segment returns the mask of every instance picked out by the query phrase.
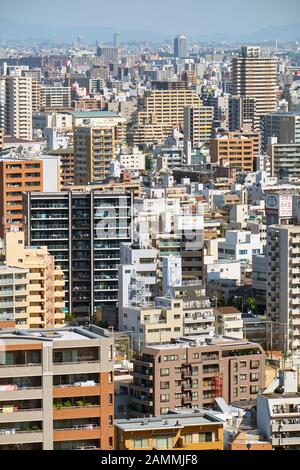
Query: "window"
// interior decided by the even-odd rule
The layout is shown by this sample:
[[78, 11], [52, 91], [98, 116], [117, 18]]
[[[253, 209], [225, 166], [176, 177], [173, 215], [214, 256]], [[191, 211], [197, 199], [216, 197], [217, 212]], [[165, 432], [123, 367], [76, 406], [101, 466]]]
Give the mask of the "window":
[[147, 438], [137, 438], [133, 439], [133, 447], [137, 449], [148, 448], [149, 448], [149, 439]]
[[255, 394], [259, 393], [259, 386], [251, 386], [250, 388], [250, 392], [251, 394]]
[[113, 395], [111, 394], [109, 394], [109, 403], [110, 405], [113, 404]]
[[234, 394], [233, 392], [234, 397], [238, 397], [238, 389], [236, 388], [234, 388]]
[[238, 382], [238, 377], [236, 374], [234, 377], [234, 384], [237, 384]]
[[179, 373], [180, 375], [181, 371], [181, 368], [179, 367], [175, 367], [175, 373], [178, 374]]
[[170, 369], [168, 368], [164, 368], [160, 370], [160, 376], [169, 376], [170, 374]]
[[244, 368], [247, 367], [247, 362], [245, 361], [241, 361], [240, 364], [240, 368]]
[[181, 393], [175, 393], [175, 399], [181, 399], [182, 395]]
[[111, 415], [109, 415], [109, 421], [108, 419], [109, 423], [109, 426], [112, 426], [113, 424], [113, 416]]
[[192, 392], [192, 400], [194, 401], [198, 400], [198, 392]]
[[111, 435], [109, 438], [109, 447], [112, 448], [113, 446], [113, 438]]
[[246, 380], [247, 378], [247, 374], [240, 374], [240, 380]]
[[177, 320], [178, 320], [182, 317], [180, 315], [176, 314], [175, 316], [174, 314], [174, 319]]
[[173, 445], [173, 439], [171, 435], [162, 435], [153, 438], [153, 445], [154, 449], [172, 449]]
[[160, 402], [169, 402], [170, 398], [170, 395], [168, 394], [163, 394], [161, 395], [160, 396]]
[[169, 407], [162, 407], [160, 410], [161, 415], [168, 414], [168, 413], [170, 409]]
[[180, 305], [182, 304], [178, 303], [174, 303], [174, 308], [180, 308]]
[[241, 388], [240, 386], [240, 392], [242, 393], [246, 393], [247, 391], [247, 387], [246, 386], [242, 386]]
[[175, 385], [176, 387], [181, 386], [181, 381], [179, 380], [175, 380]]
[[178, 359], [178, 355], [167, 355], [169, 356], [164, 356], [164, 360], [165, 362], [168, 361], [177, 361]]
[[163, 389], [169, 389], [170, 385], [171, 384], [167, 381], [165, 382], [160, 382], [160, 388]]
[[112, 383], [113, 381], [113, 374], [111, 371], [109, 374], [109, 383]]
[[251, 373], [251, 381], [259, 381], [259, 373]]
[[180, 332], [181, 328], [179, 327], [175, 327], [174, 330], [174, 332]]

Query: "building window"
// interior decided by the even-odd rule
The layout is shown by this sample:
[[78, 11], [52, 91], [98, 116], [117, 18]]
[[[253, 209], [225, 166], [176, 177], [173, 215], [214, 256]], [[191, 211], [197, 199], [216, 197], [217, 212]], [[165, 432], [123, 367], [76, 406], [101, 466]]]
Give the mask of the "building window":
[[174, 332], [180, 332], [181, 330], [181, 328], [179, 327], [175, 327], [174, 330]]
[[137, 438], [133, 439], [133, 447], [137, 449], [148, 448], [149, 448], [149, 439], [147, 438]]
[[234, 388], [234, 394], [233, 392], [234, 397], [238, 397], [238, 389], [236, 388]]
[[173, 437], [168, 435], [162, 435], [155, 438], [153, 438], [153, 448], [156, 449], [172, 449], [173, 445]]
[[161, 415], [168, 414], [168, 413], [170, 410], [170, 408], [168, 407], [164, 407], [160, 409], [160, 411]]
[[198, 392], [192, 392], [192, 400], [194, 401], [198, 400]]
[[251, 381], [258, 381], [259, 379], [259, 373], [251, 373]]
[[179, 374], [178, 373], [180, 374], [181, 372], [181, 368], [179, 367], [175, 367], [175, 374]]
[[167, 355], [169, 356], [164, 356], [164, 360], [165, 362], [168, 361], [177, 361], [178, 359], [178, 355]]
[[240, 392], [242, 393], [246, 393], [247, 391], [247, 387], [246, 386], [242, 386], [241, 388], [240, 386]]
[[170, 383], [168, 382], [160, 382], [160, 388], [163, 389], [169, 389], [170, 387]]
[[175, 380], [175, 385], [176, 387], [181, 386], [181, 381], [179, 380]]
[[175, 393], [175, 399], [181, 399], [182, 395], [181, 393]]
[[113, 383], [113, 374], [111, 371], [109, 374], [109, 383]]
[[170, 369], [168, 368], [164, 368], [160, 370], [160, 376], [169, 376], [170, 374]]
[[112, 448], [113, 446], [113, 438], [111, 435], [109, 438], [109, 448]]
[[109, 394], [109, 404], [112, 405], [113, 403], [113, 394]]
[[169, 402], [170, 398], [170, 395], [168, 394], [163, 394], [161, 395], [160, 396], [160, 402]]
[[247, 367], [247, 362], [245, 361], [241, 361], [240, 364], [240, 368], [244, 368]]
[[177, 314], [175, 315], [174, 316], [175, 321], [176, 320], [180, 320], [181, 316]]
[[192, 357], [194, 358], [192, 359], [199, 359], [199, 353], [193, 353]]
[[111, 426], [113, 425], [113, 416], [111, 415], [109, 415], [109, 420], [108, 418], [109, 426]]
[[240, 374], [240, 380], [246, 380], [247, 378], [247, 374]]

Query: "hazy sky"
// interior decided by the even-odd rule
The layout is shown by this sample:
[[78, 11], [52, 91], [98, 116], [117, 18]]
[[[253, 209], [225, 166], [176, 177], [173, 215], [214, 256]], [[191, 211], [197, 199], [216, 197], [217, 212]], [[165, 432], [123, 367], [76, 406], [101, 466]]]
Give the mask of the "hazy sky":
[[0, 16], [24, 23], [37, 23], [49, 26], [69, 26], [90, 25], [110, 27], [120, 30], [143, 30], [166, 33], [204, 34], [208, 33], [229, 32], [235, 34], [252, 32], [272, 25], [285, 25], [300, 22], [300, 0], [233, 0], [93, 0], [0, 0]]

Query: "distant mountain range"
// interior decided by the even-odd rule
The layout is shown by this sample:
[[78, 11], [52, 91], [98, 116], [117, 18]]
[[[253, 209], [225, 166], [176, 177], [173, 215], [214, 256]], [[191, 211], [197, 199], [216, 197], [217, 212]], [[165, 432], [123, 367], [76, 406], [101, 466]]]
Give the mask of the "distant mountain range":
[[[121, 41], [150, 41], [161, 42], [167, 39], [172, 39], [172, 35], [143, 30], [120, 30], [119, 28], [88, 26], [68, 27], [64, 28], [47, 26], [38, 24], [28, 24], [20, 23], [4, 18], [0, 18], [0, 38], [7, 40], [28, 41], [41, 41], [50, 40], [58, 42], [62, 41], [71, 43], [76, 40], [77, 36], [82, 36], [83, 40], [91, 42], [98, 40], [107, 42], [112, 41], [113, 33], [119, 30], [121, 37]], [[283, 26], [276, 26], [268, 27], [253, 33], [239, 34], [218, 32], [209, 34], [189, 34], [189, 39], [204, 42], [249, 42], [272, 41], [277, 36], [279, 42], [283, 42], [300, 40], [300, 23]]]

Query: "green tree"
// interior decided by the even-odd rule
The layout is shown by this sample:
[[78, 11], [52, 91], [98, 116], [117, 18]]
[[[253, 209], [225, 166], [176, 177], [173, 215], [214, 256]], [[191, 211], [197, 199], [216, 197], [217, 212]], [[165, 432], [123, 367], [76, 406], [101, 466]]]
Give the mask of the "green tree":
[[247, 310], [252, 312], [256, 311], [256, 299], [253, 297], [248, 297], [246, 302], [247, 308]]
[[220, 234], [222, 238], [223, 238], [226, 232], [226, 226], [222, 224], [221, 226], [220, 224]]
[[65, 322], [69, 324], [70, 325], [77, 325], [77, 323], [75, 315], [72, 313], [67, 313], [65, 316]]
[[151, 171], [152, 169], [153, 162], [152, 155], [146, 155], [145, 160], [145, 167], [146, 171]]

